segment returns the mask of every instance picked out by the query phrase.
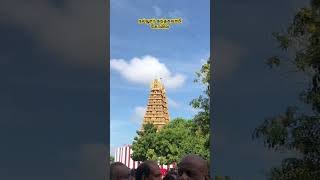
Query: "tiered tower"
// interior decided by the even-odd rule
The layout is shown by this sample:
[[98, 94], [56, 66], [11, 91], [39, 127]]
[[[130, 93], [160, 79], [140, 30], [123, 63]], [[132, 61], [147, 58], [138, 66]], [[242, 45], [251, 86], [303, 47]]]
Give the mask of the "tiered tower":
[[156, 126], [158, 130], [162, 128], [165, 125], [169, 123], [169, 117], [168, 106], [165, 88], [164, 87], [161, 83], [161, 81], [157, 79], [155, 79], [151, 84], [151, 89], [149, 99], [148, 98], [148, 103], [144, 117], [142, 125], [141, 130], [143, 130], [143, 125], [149, 123], [150, 123]]

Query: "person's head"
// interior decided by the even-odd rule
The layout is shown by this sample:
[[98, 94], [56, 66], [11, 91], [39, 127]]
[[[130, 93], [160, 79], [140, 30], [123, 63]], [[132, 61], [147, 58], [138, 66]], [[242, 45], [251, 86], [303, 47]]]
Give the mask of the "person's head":
[[197, 155], [188, 155], [184, 157], [178, 165], [178, 180], [209, 180], [208, 167], [207, 161]]
[[136, 170], [135, 169], [131, 169], [130, 172], [130, 176], [129, 180], [135, 180], [135, 172]]
[[165, 180], [177, 180], [177, 174], [174, 172], [168, 172], [164, 178], [162, 179]]
[[120, 162], [114, 162], [116, 163], [112, 163], [110, 167], [110, 179], [113, 180], [128, 180], [130, 175], [130, 170], [127, 166]]
[[161, 180], [161, 173], [160, 169], [158, 165], [155, 161], [146, 161], [139, 165], [139, 166], [136, 171], [136, 180]]

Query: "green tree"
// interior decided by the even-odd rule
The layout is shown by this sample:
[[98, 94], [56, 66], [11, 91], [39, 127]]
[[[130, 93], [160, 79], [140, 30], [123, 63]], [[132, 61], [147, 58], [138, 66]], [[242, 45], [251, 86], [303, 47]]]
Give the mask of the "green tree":
[[195, 130], [195, 125], [194, 121], [190, 120], [186, 120], [181, 118], [177, 118], [172, 121], [169, 125], [164, 127], [159, 133], [159, 138], [167, 142], [168, 146], [162, 147], [161, 152], [163, 152], [162, 156], [168, 160], [168, 163], [177, 162], [186, 154], [197, 154], [201, 156], [206, 159], [209, 159], [209, 154], [206, 148], [205, 149], [206, 138], [199, 130]]
[[152, 149], [154, 152], [155, 146], [154, 142], [156, 142], [157, 138], [156, 127], [152, 124], [145, 124], [143, 128], [145, 130], [143, 131], [137, 131], [137, 135], [139, 135], [134, 138], [134, 141], [132, 145], [133, 154], [132, 155], [132, 159], [136, 161], [143, 161], [147, 160], [151, 158], [151, 159], [155, 160], [154, 153], [153, 154]]
[[191, 101], [190, 104], [193, 108], [198, 109], [199, 111], [193, 118], [193, 120], [196, 126], [195, 127], [195, 131], [200, 130], [198, 131], [205, 139], [205, 144], [204, 144], [206, 151], [206, 158], [209, 159], [210, 149], [210, 59], [209, 57], [206, 63], [202, 65], [201, 69], [197, 72], [196, 73], [197, 78], [193, 81], [196, 83], [199, 83], [204, 86], [205, 90], [204, 90], [203, 94], [196, 98]]
[[114, 162], [115, 159], [114, 156], [110, 155], [110, 161], [111, 163]]
[[289, 106], [285, 113], [278, 116], [266, 119], [263, 124], [256, 128], [253, 134], [253, 138], [258, 138], [263, 139], [265, 146], [276, 151], [289, 150], [293, 150], [299, 153], [298, 157], [284, 159], [280, 167], [271, 168], [269, 179], [273, 180], [310, 179], [318, 179], [320, 175], [320, 119], [319, 115], [320, 111], [320, 0], [311, 0], [310, 6], [300, 9], [295, 15], [292, 23], [290, 24], [285, 33], [273, 33], [281, 49], [290, 55], [287, 57], [273, 56], [267, 60], [267, 64], [271, 67], [277, 67], [286, 62], [293, 64], [296, 71], [305, 73], [309, 79], [307, 82], [308, 84], [304, 91], [300, 95], [300, 100], [311, 107], [311, 112], [301, 112], [297, 106]]
[[158, 132], [157, 133], [152, 124], [150, 129], [146, 128], [144, 133], [139, 132], [139, 136], [135, 138], [132, 147], [133, 152], [132, 156], [133, 160], [137, 161], [154, 160], [160, 161], [160, 164], [170, 164], [174, 162], [178, 162], [184, 155], [189, 154], [197, 154], [207, 159], [209, 156], [208, 152], [205, 148], [205, 144], [206, 140], [199, 131], [193, 132], [194, 122], [190, 120], [186, 120], [182, 118], [176, 118]]

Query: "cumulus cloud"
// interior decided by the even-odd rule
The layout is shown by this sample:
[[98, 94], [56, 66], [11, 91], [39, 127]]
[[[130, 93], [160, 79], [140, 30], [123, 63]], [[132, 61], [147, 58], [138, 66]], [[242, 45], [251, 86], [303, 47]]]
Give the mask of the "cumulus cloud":
[[146, 111], [146, 107], [138, 106], [134, 108], [134, 111], [132, 116], [131, 117], [131, 121], [137, 123], [141, 123], [144, 117], [144, 115]]
[[150, 85], [153, 79], [157, 78], [161, 78], [163, 83], [166, 88], [170, 88], [174, 89], [183, 86], [187, 76], [178, 73], [174, 74], [169, 70], [165, 64], [160, 62], [157, 58], [149, 55], [147, 55], [140, 58], [136, 57], [132, 59], [128, 62], [123, 59], [111, 59], [110, 65], [111, 69], [112, 69], [120, 73], [120, 75], [130, 82], [139, 84]]

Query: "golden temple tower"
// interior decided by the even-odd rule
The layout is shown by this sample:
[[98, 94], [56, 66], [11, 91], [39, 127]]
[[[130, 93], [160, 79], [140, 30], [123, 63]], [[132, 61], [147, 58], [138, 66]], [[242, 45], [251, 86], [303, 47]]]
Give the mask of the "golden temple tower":
[[151, 83], [151, 87], [150, 95], [148, 101], [148, 103], [144, 117], [142, 125], [141, 130], [143, 130], [143, 125], [149, 123], [150, 123], [156, 126], [158, 130], [162, 128], [165, 125], [169, 123], [169, 117], [168, 106], [165, 88], [164, 87], [161, 83], [161, 81], [157, 79], [156, 79]]

